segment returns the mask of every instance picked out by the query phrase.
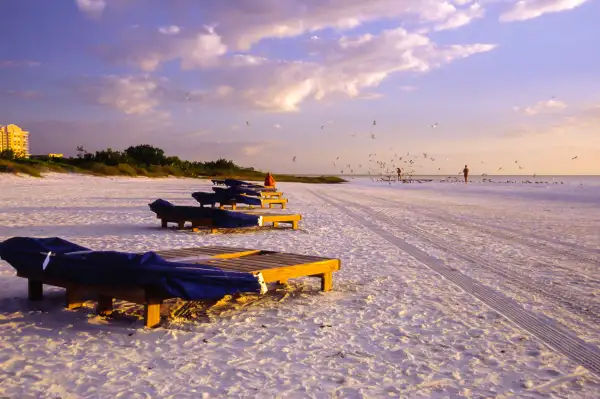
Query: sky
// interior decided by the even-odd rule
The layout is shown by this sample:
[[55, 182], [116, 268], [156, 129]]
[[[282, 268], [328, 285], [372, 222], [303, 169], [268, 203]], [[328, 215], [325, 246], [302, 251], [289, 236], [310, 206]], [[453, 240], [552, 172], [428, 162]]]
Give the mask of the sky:
[[600, 0], [315, 0], [0, 0], [3, 33], [0, 37], [0, 125], [14, 123], [30, 132], [31, 153], [74, 153], [79, 144], [91, 152], [106, 148], [120, 149], [139, 144], [151, 144], [183, 159], [203, 161], [225, 157], [239, 164], [280, 173], [379, 173], [396, 165], [418, 174], [455, 174], [468, 164], [472, 174], [600, 174], [600, 50]]

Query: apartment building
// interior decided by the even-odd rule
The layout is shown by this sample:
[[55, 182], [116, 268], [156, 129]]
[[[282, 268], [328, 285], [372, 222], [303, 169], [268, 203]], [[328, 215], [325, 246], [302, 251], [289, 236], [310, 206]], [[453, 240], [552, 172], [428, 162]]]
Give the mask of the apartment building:
[[26, 157], [30, 157], [29, 146], [29, 132], [22, 130], [19, 126], [12, 124], [4, 126], [0, 126], [0, 152], [6, 150], [12, 150], [17, 156]]

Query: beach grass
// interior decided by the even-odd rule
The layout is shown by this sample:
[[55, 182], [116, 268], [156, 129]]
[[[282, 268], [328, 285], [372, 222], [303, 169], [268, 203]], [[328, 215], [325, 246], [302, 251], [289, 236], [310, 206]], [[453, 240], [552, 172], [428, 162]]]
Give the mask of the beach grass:
[[[248, 169], [215, 171], [207, 174], [188, 173], [174, 165], [156, 165], [144, 166], [122, 163], [115, 165], [109, 165], [99, 162], [82, 163], [79, 167], [58, 161], [48, 161], [28, 159], [18, 159], [8, 160], [0, 159], [0, 173], [22, 174], [42, 178], [44, 173], [77, 173], [98, 176], [120, 176], [156, 178], [173, 177], [183, 177], [213, 179], [224, 179], [229, 178], [243, 180], [262, 181], [267, 173]], [[273, 174], [277, 182], [291, 182], [321, 184], [338, 184], [348, 181], [336, 176], [299, 176], [284, 174]]]

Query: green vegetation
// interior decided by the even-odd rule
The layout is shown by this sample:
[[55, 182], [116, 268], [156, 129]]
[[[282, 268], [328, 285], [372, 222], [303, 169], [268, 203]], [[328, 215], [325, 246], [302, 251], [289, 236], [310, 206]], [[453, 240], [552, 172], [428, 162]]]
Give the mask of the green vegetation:
[[[10, 150], [0, 152], [0, 173], [19, 173], [39, 177], [46, 172], [75, 173], [84, 173], [98, 176], [165, 177], [169, 176], [218, 179], [233, 178], [243, 180], [262, 181], [267, 173], [250, 168], [246, 168], [237, 165], [232, 161], [221, 158], [216, 161], [196, 162], [182, 160], [175, 156], [165, 156], [164, 150], [145, 144], [130, 147], [123, 151], [116, 151], [109, 148], [105, 150], [89, 153], [81, 146], [77, 147], [78, 157], [61, 158], [38, 156], [30, 158], [22, 158], [17, 156]], [[347, 182], [337, 176], [328, 176], [310, 177], [279, 174], [274, 174], [275, 180], [279, 182], [291, 182], [333, 184]]]

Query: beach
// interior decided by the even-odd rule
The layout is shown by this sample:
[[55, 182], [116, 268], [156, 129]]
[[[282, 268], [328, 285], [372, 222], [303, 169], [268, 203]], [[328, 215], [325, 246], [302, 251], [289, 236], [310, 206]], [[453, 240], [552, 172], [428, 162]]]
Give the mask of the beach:
[[147, 205], [159, 197], [179, 205], [198, 205], [190, 194], [195, 191], [210, 191], [211, 181], [201, 179], [98, 177], [70, 174], [49, 174], [42, 179], [0, 174], [0, 241], [16, 236], [60, 237], [92, 249], [137, 252], [205, 245], [214, 245], [273, 250], [341, 259], [342, 269], [334, 275], [334, 291], [320, 292], [317, 279], [290, 280], [289, 286], [243, 307], [243, 301], [224, 300], [199, 320], [169, 319], [156, 329], [144, 329], [139, 306], [117, 301], [116, 309], [127, 316], [108, 319], [94, 314], [95, 302], [86, 302], [84, 309], [64, 310], [62, 289], [45, 286], [46, 300], [35, 304], [27, 301], [27, 283], [5, 262], [0, 260], [0, 397], [21, 398], [247, 398], [451, 398], [594, 398], [599, 396], [600, 322], [600, 186], [592, 177], [584, 182], [566, 179], [564, 184], [480, 183], [469, 184], [443, 183], [387, 184], [360, 177], [342, 185], [279, 183], [278, 187], [290, 201], [285, 212], [301, 213], [300, 229], [257, 229], [245, 233], [211, 234], [163, 229]]

